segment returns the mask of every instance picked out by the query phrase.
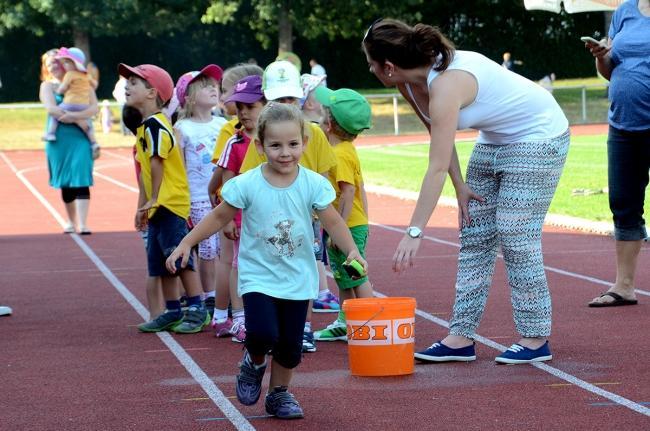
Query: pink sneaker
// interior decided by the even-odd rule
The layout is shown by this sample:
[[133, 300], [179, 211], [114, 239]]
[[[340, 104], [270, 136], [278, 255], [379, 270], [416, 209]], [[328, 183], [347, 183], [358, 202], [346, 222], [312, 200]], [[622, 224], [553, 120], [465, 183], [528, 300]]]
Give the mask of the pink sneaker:
[[246, 331], [245, 327], [244, 320], [235, 320], [229, 332], [233, 335], [231, 339], [233, 342], [240, 343], [244, 343], [246, 336]]
[[215, 337], [219, 338], [226, 337], [232, 335], [230, 331], [233, 325], [232, 319], [228, 318], [226, 320], [220, 323], [214, 322], [212, 326], [215, 332]]

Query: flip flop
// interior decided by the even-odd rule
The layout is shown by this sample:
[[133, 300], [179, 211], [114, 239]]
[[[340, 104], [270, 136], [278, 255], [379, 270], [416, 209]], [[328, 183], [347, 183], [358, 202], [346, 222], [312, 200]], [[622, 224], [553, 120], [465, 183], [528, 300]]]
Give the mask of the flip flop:
[[609, 307], [616, 306], [635, 305], [639, 302], [635, 299], [625, 299], [620, 295], [614, 292], [605, 292], [598, 297], [601, 298], [607, 296], [612, 297], [614, 301], [601, 303], [599, 302], [592, 302], [588, 303], [588, 307]]

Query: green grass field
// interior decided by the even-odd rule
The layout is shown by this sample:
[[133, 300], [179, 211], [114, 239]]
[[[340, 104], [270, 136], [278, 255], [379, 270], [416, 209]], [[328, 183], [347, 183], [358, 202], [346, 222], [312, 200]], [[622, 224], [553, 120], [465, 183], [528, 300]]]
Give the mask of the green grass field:
[[[550, 213], [578, 217], [596, 221], [610, 221], [611, 217], [606, 193], [587, 195], [573, 195], [575, 189], [603, 190], [607, 184], [606, 135], [580, 136], [572, 137], [570, 150], [562, 177], [550, 208]], [[359, 148], [358, 152], [361, 160], [365, 183], [385, 186], [412, 191], [418, 191], [427, 166], [428, 148], [427, 144], [393, 147], [371, 148]], [[459, 142], [456, 146], [459, 156], [461, 167], [465, 171], [474, 142]], [[444, 196], [455, 197], [455, 192], [448, 179], [442, 192]], [[646, 194], [646, 214], [650, 209], [650, 189]]]

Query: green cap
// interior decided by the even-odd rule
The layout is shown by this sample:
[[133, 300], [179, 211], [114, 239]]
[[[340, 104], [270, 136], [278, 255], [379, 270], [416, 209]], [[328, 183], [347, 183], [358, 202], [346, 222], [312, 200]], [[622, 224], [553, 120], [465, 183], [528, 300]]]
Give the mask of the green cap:
[[334, 91], [323, 86], [320, 86], [315, 89], [314, 94], [317, 100], [324, 106], [328, 107], [337, 123], [347, 132], [355, 135], [360, 133], [364, 130], [370, 128], [372, 124], [371, 119], [371, 110], [368, 101], [360, 94], [353, 90], [344, 88]]

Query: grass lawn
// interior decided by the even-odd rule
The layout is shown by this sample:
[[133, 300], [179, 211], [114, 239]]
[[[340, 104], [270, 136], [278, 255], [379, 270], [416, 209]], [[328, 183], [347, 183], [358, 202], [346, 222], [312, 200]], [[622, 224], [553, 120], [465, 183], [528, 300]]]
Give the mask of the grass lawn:
[[[607, 193], [588, 195], [573, 195], [573, 191], [577, 189], [602, 190], [607, 184], [606, 135], [598, 136], [580, 136], [572, 137], [570, 150], [562, 177], [550, 208], [551, 213], [578, 217], [598, 221], [611, 221]], [[412, 191], [419, 191], [427, 164], [428, 145], [411, 145], [407, 146], [374, 148], [358, 148], [365, 183], [387, 186]], [[474, 142], [461, 142], [456, 145], [461, 166], [465, 171]], [[456, 197], [451, 181], [447, 180], [443, 192], [443, 196]], [[650, 191], [646, 190], [645, 213], [650, 212]]]

